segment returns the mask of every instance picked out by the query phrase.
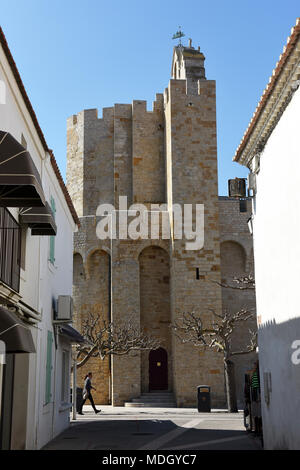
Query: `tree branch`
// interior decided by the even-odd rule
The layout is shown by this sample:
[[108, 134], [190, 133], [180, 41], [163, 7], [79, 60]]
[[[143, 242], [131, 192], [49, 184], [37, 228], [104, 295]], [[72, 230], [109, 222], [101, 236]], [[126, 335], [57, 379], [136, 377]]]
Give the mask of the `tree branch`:
[[160, 343], [158, 339], [151, 336], [140, 330], [140, 328], [131, 317], [122, 323], [118, 324], [104, 320], [100, 314], [90, 312], [82, 322], [82, 334], [86, 340], [90, 347], [85, 344], [77, 345], [77, 356], [78, 360], [77, 367], [79, 368], [85, 365], [91, 357], [98, 357], [102, 360], [111, 355], [116, 355], [120, 356], [128, 354], [132, 351], [139, 351], [143, 350], [156, 349], [160, 347]]

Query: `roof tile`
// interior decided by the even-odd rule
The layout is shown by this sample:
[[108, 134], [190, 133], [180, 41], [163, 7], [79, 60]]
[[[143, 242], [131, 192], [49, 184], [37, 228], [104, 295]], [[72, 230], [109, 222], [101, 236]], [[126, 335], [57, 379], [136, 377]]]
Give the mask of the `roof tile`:
[[80, 227], [80, 222], [68, 191], [62, 177], [55, 158], [52, 150], [48, 146], [45, 139], [44, 135], [41, 129], [36, 115], [26, 91], [20, 75], [10, 50], [3, 31], [0, 26], [0, 44], [1, 44], [18, 86], [37, 132], [45, 151], [50, 154], [50, 158], [51, 164], [63, 193], [66, 201], [75, 223]]
[[292, 52], [300, 36], [300, 16], [296, 21], [296, 25], [292, 28], [291, 33], [287, 40], [287, 44], [283, 47], [283, 52], [280, 56], [275, 68], [272, 73], [267, 86], [263, 92], [259, 102], [255, 110], [238, 148], [232, 161], [239, 161], [240, 158], [255, 127], [255, 126], [265, 107], [269, 97], [274, 89], [284, 67], [284, 66]]

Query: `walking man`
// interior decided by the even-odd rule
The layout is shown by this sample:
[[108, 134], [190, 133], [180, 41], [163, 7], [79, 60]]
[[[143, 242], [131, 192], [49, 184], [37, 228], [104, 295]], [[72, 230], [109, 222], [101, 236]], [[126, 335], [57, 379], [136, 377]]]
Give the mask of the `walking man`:
[[85, 380], [83, 392], [83, 398], [82, 402], [80, 406], [80, 410], [78, 414], [83, 415], [82, 408], [83, 410], [83, 406], [87, 399], [89, 399], [94, 410], [96, 414], [100, 412], [101, 410], [96, 409], [91, 392], [91, 389], [95, 390], [97, 389], [93, 387], [91, 382], [92, 378], [92, 374], [90, 371], [85, 378]]

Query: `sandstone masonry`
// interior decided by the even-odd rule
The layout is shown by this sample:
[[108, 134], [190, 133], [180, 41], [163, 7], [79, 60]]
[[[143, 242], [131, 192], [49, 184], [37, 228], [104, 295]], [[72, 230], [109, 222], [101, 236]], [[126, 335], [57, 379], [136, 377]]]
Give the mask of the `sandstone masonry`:
[[[172, 66], [172, 78], [164, 94], [157, 94], [151, 111], [147, 111], [146, 101], [134, 100], [132, 104], [116, 104], [112, 107], [103, 109], [103, 115], [100, 119], [96, 109], [85, 110], [67, 120], [67, 185], [82, 225], [75, 237], [74, 256], [74, 283], [75, 327], [80, 329], [85, 316], [90, 310], [116, 322], [129, 316], [148, 332], [159, 337], [167, 357], [167, 389], [173, 392], [177, 406], [196, 406], [196, 387], [200, 384], [211, 384], [213, 407], [223, 406], [225, 402], [223, 364], [221, 355], [212, 351], [200, 351], [194, 346], [181, 343], [172, 332], [170, 324], [185, 311], [193, 310], [203, 313], [207, 323], [211, 321], [210, 308], [221, 313], [223, 300], [227, 306], [230, 300], [215, 281], [220, 282], [224, 273], [234, 272], [235, 264], [230, 267], [230, 253], [239, 255], [250, 264], [251, 238], [240, 240], [247, 228], [246, 221], [237, 214], [239, 201], [218, 199], [217, 175], [216, 107], [215, 82], [205, 78], [204, 55], [193, 47], [174, 47]], [[170, 239], [128, 240], [99, 240], [96, 236], [96, 209], [100, 203], [111, 203], [118, 209], [119, 196], [128, 196], [128, 203], [158, 204], [204, 204], [205, 208], [205, 241], [203, 250], [186, 251], [185, 240]], [[111, 403], [117, 406], [152, 389], [153, 369], [149, 370], [149, 352], [135, 352], [124, 357], [115, 356], [102, 362], [97, 359], [90, 360], [86, 366], [79, 370], [79, 383], [90, 369], [94, 373], [95, 397], [97, 403]], [[234, 261], [241, 273], [248, 265], [238, 259]], [[230, 235], [231, 218], [236, 221], [234, 235]], [[220, 207], [221, 211], [221, 241], [219, 215]], [[219, 262], [224, 257], [224, 270]]]

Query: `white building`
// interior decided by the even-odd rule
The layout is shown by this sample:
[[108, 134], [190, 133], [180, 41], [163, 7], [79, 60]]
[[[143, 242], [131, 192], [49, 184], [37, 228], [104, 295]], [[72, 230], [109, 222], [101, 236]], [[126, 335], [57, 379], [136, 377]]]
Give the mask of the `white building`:
[[[70, 399], [70, 386], [69, 382], [71, 362], [70, 358], [71, 342], [77, 342], [76, 331], [66, 324], [60, 325], [53, 323], [57, 309], [58, 295], [71, 296], [72, 292], [73, 234], [78, 224], [77, 216], [53, 156], [46, 143], [1, 29], [0, 30], [0, 207], [0, 307], [0, 339], [6, 344], [6, 364], [0, 368], [0, 449], [39, 449], [69, 425]], [[23, 150], [16, 151], [20, 143]], [[49, 206], [43, 207], [48, 202]]]
[[299, 286], [300, 274], [300, 90], [300, 17], [295, 26], [258, 105], [247, 130], [235, 155], [234, 160], [250, 168], [249, 184], [253, 191], [253, 225], [257, 310], [259, 330], [259, 353], [263, 428], [265, 449], [300, 449], [300, 290]]

